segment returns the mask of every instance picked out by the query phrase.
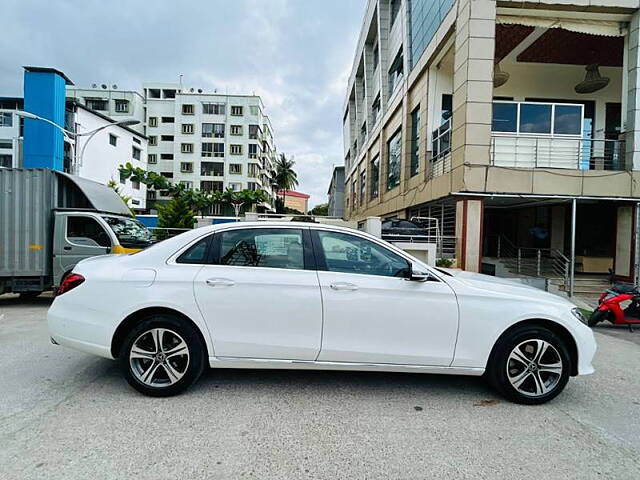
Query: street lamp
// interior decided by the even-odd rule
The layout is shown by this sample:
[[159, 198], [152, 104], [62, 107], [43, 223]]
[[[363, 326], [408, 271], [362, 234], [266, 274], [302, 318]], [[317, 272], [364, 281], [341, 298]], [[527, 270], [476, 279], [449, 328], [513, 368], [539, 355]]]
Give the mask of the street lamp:
[[[113, 126], [130, 126], [139, 124], [141, 122], [137, 120], [124, 120], [107, 124], [90, 131], [80, 133], [67, 130], [54, 122], [48, 119], [26, 111], [15, 111], [15, 116], [42, 121], [51, 125], [61, 131], [65, 139], [69, 142], [72, 152], [73, 168], [76, 169], [82, 164], [83, 156], [88, 142], [100, 131]], [[78, 157], [77, 156], [77, 139], [82, 136], [88, 136], [87, 140], [85, 141]]]

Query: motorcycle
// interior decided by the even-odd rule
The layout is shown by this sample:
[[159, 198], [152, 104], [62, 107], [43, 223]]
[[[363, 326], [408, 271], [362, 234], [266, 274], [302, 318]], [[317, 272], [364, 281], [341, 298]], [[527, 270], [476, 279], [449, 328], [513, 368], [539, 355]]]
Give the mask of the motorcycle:
[[[640, 323], [640, 292], [636, 286], [627, 284], [614, 284], [612, 287], [601, 294], [598, 300], [598, 304], [588, 321], [588, 325], [592, 327], [602, 321], [608, 321], [615, 325], [628, 325], [630, 331], [633, 331], [632, 326]], [[631, 302], [623, 309], [622, 303], [629, 301]]]

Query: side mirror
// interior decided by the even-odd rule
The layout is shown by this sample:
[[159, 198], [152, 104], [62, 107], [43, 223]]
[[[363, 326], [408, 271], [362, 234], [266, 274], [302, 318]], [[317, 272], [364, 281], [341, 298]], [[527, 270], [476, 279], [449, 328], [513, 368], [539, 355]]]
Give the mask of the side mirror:
[[407, 272], [406, 280], [418, 282], [425, 282], [429, 280], [431, 276], [428, 272], [418, 271], [414, 270], [412, 265], [409, 265]]

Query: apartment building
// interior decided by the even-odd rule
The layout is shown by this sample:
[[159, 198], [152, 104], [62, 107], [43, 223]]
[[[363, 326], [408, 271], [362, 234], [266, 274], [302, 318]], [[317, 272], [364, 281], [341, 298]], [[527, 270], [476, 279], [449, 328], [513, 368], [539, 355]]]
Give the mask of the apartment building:
[[140, 133], [145, 134], [145, 100], [142, 94], [138, 92], [130, 90], [119, 90], [117, 85], [98, 84], [94, 84], [89, 88], [84, 88], [73, 85], [66, 86], [66, 96], [68, 100], [72, 100], [100, 114], [105, 115], [111, 118], [116, 122], [126, 120], [135, 120], [141, 123], [132, 126], [131, 128]]
[[543, 3], [483, 0], [369, 0], [344, 103], [345, 217], [360, 221], [369, 216], [415, 218], [431, 227], [437, 237], [440, 257], [454, 257], [461, 269], [565, 278], [564, 287], [573, 290], [574, 272], [605, 273], [610, 267], [620, 279], [634, 280], [638, 275], [637, 237], [640, 167], [639, 23], [638, 0], [547, 1]]
[[22, 110], [24, 102], [22, 97], [0, 97], [0, 167], [9, 168], [16, 168], [20, 165], [20, 161], [22, 154], [23, 124], [23, 120], [14, 115], [15, 110]]
[[[271, 179], [275, 154], [273, 131], [269, 118], [264, 114], [264, 108], [260, 97], [251, 95], [232, 95], [204, 93], [200, 90], [182, 88], [175, 84], [150, 83], [143, 86], [147, 115], [147, 132], [149, 139], [149, 169], [161, 174], [173, 182], [204, 191], [222, 191], [228, 188], [236, 191], [261, 189], [273, 196]], [[219, 210], [211, 214], [220, 214]]]
[[328, 191], [328, 216], [337, 217], [343, 217], [344, 213], [344, 200], [345, 170], [344, 166], [335, 166], [332, 175]]

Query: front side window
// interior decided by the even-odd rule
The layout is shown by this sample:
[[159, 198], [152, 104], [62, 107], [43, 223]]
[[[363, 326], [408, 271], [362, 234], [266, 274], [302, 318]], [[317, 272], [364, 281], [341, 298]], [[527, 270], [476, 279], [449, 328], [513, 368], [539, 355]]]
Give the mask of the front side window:
[[302, 230], [296, 229], [253, 229], [233, 230], [220, 233], [220, 240], [219, 265], [225, 265], [272, 268], [297, 269], [304, 269], [304, 255]]
[[321, 249], [324, 258], [325, 270], [335, 272], [361, 274], [394, 277], [406, 277], [410, 267], [407, 260], [393, 252], [365, 238], [344, 233], [325, 231], [317, 231]]
[[83, 246], [90, 247], [111, 247], [111, 242], [109, 236], [105, 230], [94, 218], [83, 216], [69, 216], [67, 219], [67, 226], [66, 235], [68, 240], [72, 243]]

